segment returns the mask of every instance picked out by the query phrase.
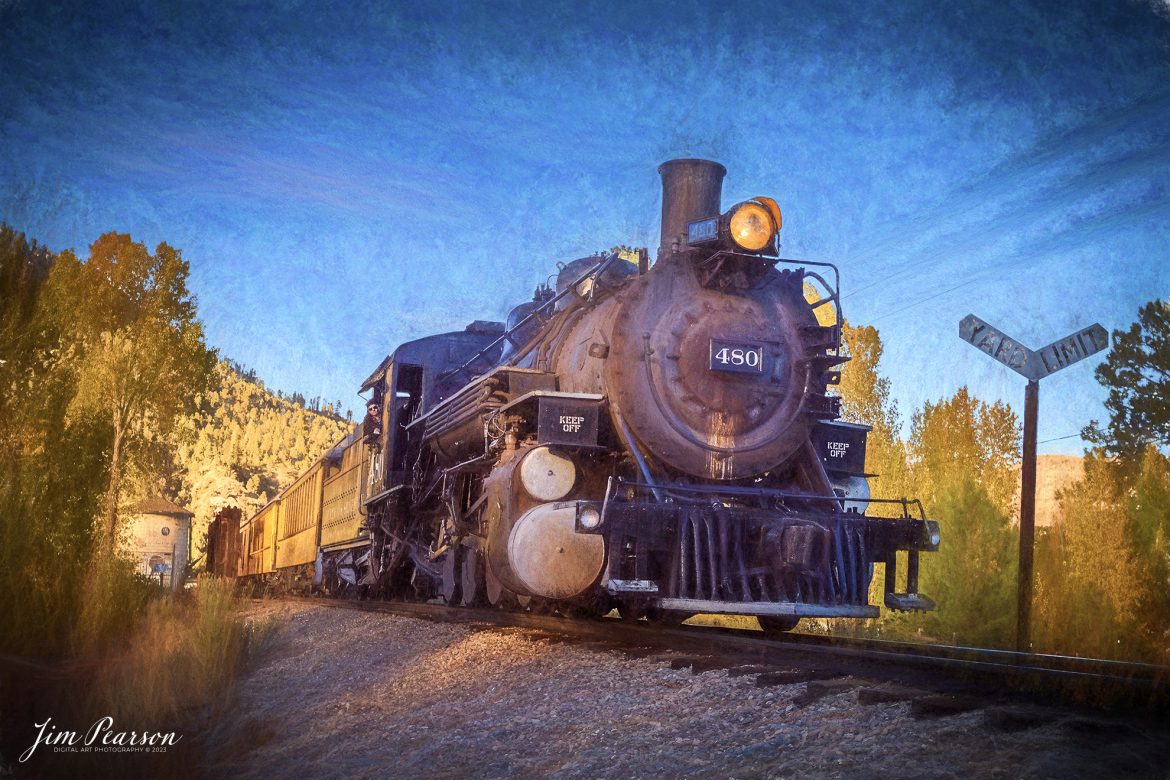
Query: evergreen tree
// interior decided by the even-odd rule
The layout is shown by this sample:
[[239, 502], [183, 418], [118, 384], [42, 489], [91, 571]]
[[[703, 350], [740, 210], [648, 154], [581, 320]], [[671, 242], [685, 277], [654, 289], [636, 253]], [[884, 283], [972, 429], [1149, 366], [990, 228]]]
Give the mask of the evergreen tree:
[[1007, 405], [978, 402], [963, 386], [949, 399], [927, 404], [914, 416], [909, 447], [913, 480], [922, 494], [928, 515], [939, 520], [942, 539], [939, 551], [922, 556], [921, 590], [937, 600], [937, 610], [904, 620], [941, 639], [985, 645], [1006, 645], [1011, 639], [1015, 623], [1016, 537], [1010, 528], [1018, 465], [1019, 424], [1015, 415]]
[[920, 589], [936, 601], [936, 609], [916, 617], [913, 622], [922, 626], [924, 631], [941, 640], [979, 646], [1006, 646], [1014, 636], [1016, 612], [1014, 606], [1017, 576], [1016, 536], [1011, 529], [1009, 516], [995, 506], [986, 489], [969, 470], [955, 469], [935, 490], [931, 513], [942, 520], [943, 538], [939, 551], [922, 555]]
[[1125, 457], [1130, 463], [1138, 464], [1146, 444], [1152, 444], [1164, 448], [1170, 447], [1170, 300], [1154, 300], [1141, 307], [1138, 319], [1127, 331], [1113, 331], [1113, 344], [1105, 360], [1095, 371], [1096, 379], [1109, 390], [1105, 405], [1111, 417], [1104, 428], [1095, 420], [1081, 432], [1085, 439], [1101, 447], [1108, 453]]
[[238, 374], [227, 360], [215, 367], [213, 387], [196, 413], [182, 420], [184, 430], [175, 456], [179, 470], [182, 502], [195, 513], [193, 539], [199, 541], [214, 513], [224, 506], [239, 507], [247, 518], [281, 489], [288, 485], [350, 430], [351, 425], [307, 410], [290, 399], [263, 389], [261, 384]]

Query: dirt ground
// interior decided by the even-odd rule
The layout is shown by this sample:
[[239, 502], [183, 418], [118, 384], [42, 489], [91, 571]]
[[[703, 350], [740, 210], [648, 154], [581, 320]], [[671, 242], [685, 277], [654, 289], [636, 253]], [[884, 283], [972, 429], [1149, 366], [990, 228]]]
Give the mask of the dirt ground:
[[908, 703], [859, 704], [854, 690], [804, 703], [805, 684], [759, 687], [755, 678], [716, 670], [695, 675], [661, 660], [550, 642], [522, 629], [484, 628], [285, 602], [255, 607], [251, 619], [277, 622], [240, 683], [233, 705], [203, 740], [207, 776], [268, 779], [273, 777], [422, 778], [890, 777], [895, 778], [1170, 777], [1164, 727], [1039, 709], [1028, 717], [1004, 717], [1003, 711], [977, 710], [949, 716], [914, 719]]

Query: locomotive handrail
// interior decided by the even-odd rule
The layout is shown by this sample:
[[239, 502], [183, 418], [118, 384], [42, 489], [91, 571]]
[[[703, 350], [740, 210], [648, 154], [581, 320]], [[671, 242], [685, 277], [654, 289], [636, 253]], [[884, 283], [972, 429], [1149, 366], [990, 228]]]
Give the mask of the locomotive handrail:
[[[440, 382], [450, 376], [467, 371], [468, 367], [481, 359], [504, 341], [511, 341], [510, 335], [519, 330], [531, 320], [543, 313], [572, 290], [576, 290], [578, 286], [592, 276], [601, 274], [619, 257], [619, 253], [613, 252], [598, 262], [571, 284], [540, 305], [471, 358], [459, 366], [440, 373], [435, 382]], [[525, 355], [518, 353], [502, 365], [512, 365]]]
[[639, 445], [630, 432], [619, 406], [615, 403], [611, 403], [610, 408], [616, 431], [626, 447], [631, 454], [647, 483], [627, 483], [631, 484], [638, 484], [648, 487], [657, 502], [662, 503], [663, 497], [659, 487], [654, 481]]
[[729, 485], [724, 486], [679, 484], [659, 485], [630, 481], [619, 478], [620, 486], [651, 488], [671, 492], [681, 492], [719, 494], [738, 496], [808, 500], [854, 501], [867, 503], [892, 504], [903, 506], [903, 517], [911, 517], [909, 510], [910, 505], [916, 505], [920, 520], [927, 521], [923, 505], [919, 499], [895, 498], [832, 497], [811, 493]]
[[[711, 263], [720, 258], [727, 257], [749, 258], [756, 260], [763, 260], [774, 266], [780, 263], [797, 266], [805, 277], [811, 277], [819, 282], [828, 293], [827, 297], [822, 298], [810, 304], [814, 310], [830, 302], [834, 303], [836, 324], [839, 335], [844, 322], [840, 299], [840, 272], [835, 264], [822, 261], [798, 260], [776, 257], [764, 257], [725, 250], [713, 254], [705, 260], [704, 264]], [[832, 285], [822, 276], [818, 273], [806, 270], [807, 265], [831, 269], [834, 280]], [[836, 354], [840, 354], [840, 345], [832, 351]], [[838, 334], [838, 345], [841, 338]]]
[[[831, 290], [833, 298], [839, 297], [840, 285], [840, 275], [839, 270], [835, 264], [823, 261], [797, 260], [785, 258], [775, 258], [773, 263], [782, 263], [799, 266], [814, 266], [828, 268], [833, 271], [834, 279], [834, 283], [831, 288], [823, 279], [821, 281], [825, 284], [826, 288]], [[820, 279], [819, 275], [811, 274], [816, 276]]]
[[[835, 264], [821, 261], [801, 261], [783, 258], [776, 258], [775, 262], [801, 266], [814, 266], [832, 269], [834, 280], [832, 287], [819, 273], [806, 272], [805, 276], [810, 276], [819, 281], [830, 292], [829, 296], [811, 304], [814, 309], [826, 304], [831, 301], [834, 303], [836, 323], [839, 335], [844, 322], [840, 299], [840, 272]], [[836, 351], [839, 355], [840, 347]]]

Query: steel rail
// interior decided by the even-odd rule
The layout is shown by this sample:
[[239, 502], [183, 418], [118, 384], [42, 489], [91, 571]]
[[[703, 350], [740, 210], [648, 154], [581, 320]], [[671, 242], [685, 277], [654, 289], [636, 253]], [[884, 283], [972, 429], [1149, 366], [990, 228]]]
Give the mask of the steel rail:
[[[660, 625], [604, 619], [568, 619], [547, 614], [486, 608], [455, 608], [432, 602], [382, 601], [288, 596], [284, 599], [322, 606], [377, 612], [440, 622], [524, 628], [590, 645], [607, 644], [615, 649], [652, 647], [666, 653], [700, 653], [708, 657], [711, 668], [762, 665], [779, 668], [834, 668], [843, 676], [853, 675], [907, 685], [906, 674], [928, 675], [928, 685], [947, 687], [954, 684], [969, 684], [988, 692], [1014, 691], [1031, 699], [1090, 706], [1102, 710], [1170, 714], [1170, 668], [1151, 664], [969, 647], [830, 636], [795, 632], [777, 636], [749, 630], [701, 626], [664, 627]], [[910, 679], [909, 685], [921, 685], [920, 679]]]

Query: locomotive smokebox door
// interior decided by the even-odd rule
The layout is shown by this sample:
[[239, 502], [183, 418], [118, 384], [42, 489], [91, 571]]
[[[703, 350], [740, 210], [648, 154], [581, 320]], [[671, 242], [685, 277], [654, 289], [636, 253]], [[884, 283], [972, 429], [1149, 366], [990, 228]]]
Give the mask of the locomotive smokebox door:
[[542, 444], [549, 444], [571, 446], [597, 446], [598, 439], [599, 404], [595, 402], [549, 396], [539, 398], [537, 429], [538, 441]]
[[812, 433], [812, 441], [828, 474], [836, 476], [872, 476], [865, 474], [865, 461], [867, 434], [871, 430], [870, 426], [837, 421], [828, 422], [822, 421], [817, 424]]

